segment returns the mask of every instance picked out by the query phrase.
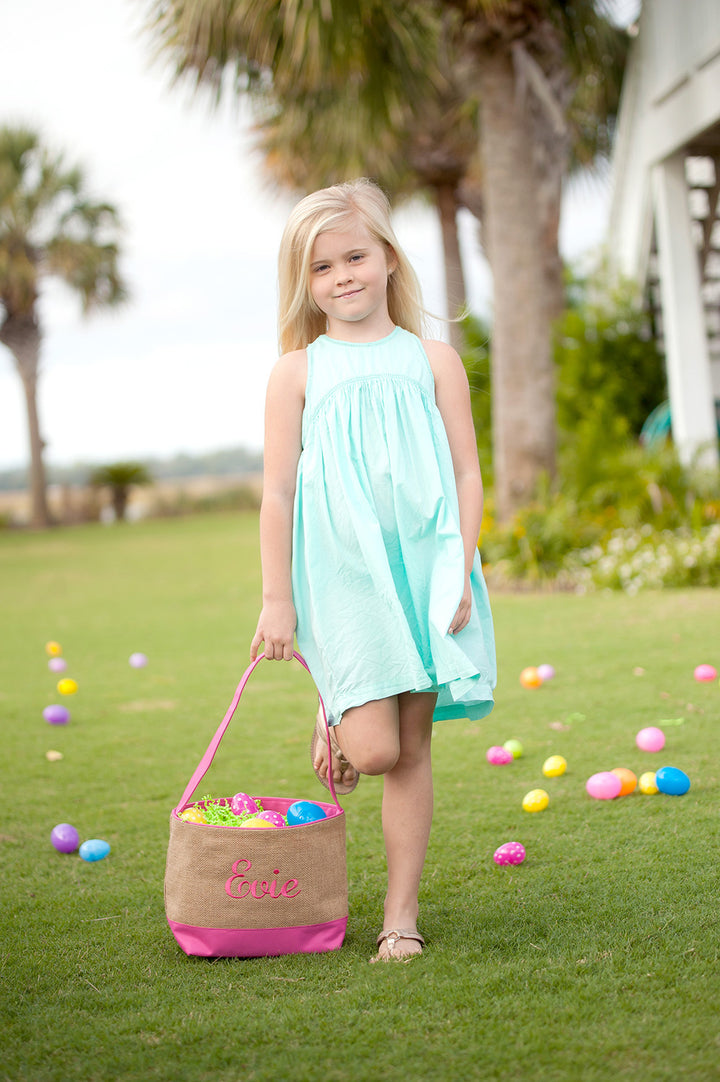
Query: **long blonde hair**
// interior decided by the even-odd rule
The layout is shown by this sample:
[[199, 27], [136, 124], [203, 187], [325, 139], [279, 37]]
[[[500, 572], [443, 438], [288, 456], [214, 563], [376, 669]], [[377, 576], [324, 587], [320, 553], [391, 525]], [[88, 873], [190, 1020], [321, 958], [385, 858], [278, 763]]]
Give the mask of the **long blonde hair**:
[[423, 332], [425, 315], [419, 282], [411, 265], [398, 243], [391, 222], [389, 201], [380, 188], [370, 180], [363, 178], [319, 190], [302, 199], [291, 212], [281, 240], [278, 263], [279, 279], [279, 341], [281, 353], [303, 348], [326, 331], [326, 316], [316, 305], [311, 295], [309, 284], [309, 271], [313, 246], [320, 233], [343, 230], [354, 220], [361, 222], [375, 240], [384, 246], [390, 257], [393, 253], [398, 263], [388, 279], [387, 299], [389, 316], [394, 323], [420, 336]]

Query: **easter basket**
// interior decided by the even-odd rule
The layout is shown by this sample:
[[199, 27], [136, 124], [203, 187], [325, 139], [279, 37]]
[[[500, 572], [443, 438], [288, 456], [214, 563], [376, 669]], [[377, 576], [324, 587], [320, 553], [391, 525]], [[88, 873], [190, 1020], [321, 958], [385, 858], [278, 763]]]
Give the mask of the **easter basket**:
[[[253, 671], [262, 659], [262, 654], [245, 671], [226, 714], [171, 815], [164, 888], [166, 918], [177, 943], [187, 955], [206, 957], [256, 957], [300, 953], [316, 953], [339, 949], [344, 939], [348, 914], [344, 811], [339, 805], [330, 772], [329, 782], [334, 803], [313, 802], [324, 812], [324, 819], [276, 829], [251, 829], [241, 826], [211, 824], [180, 818], [184, 811], [203, 808], [204, 801], [191, 802], [192, 795], [208, 770]], [[285, 797], [255, 797], [266, 813], [277, 812], [284, 817], [294, 801]], [[300, 654], [293, 655], [308, 670]]]

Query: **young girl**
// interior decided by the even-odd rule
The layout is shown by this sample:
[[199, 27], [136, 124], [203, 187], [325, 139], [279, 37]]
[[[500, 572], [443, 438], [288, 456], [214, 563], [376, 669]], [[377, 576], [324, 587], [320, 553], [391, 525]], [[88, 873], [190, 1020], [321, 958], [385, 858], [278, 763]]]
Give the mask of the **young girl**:
[[384, 775], [382, 811], [388, 882], [376, 960], [409, 960], [425, 943], [417, 930], [418, 894], [432, 820], [431, 732], [434, 719], [485, 717], [492, 709], [495, 666], [493, 630], [477, 545], [484, 500], [467, 381], [459, 355], [445, 343], [420, 339], [423, 310], [418, 282], [392, 231], [388, 200], [373, 183], [362, 180], [317, 191], [297, 204], [284, 231], [279, 254], [279, 322], [281, 355], [267, 386], [264, 488], [260, 521], [263, 605], [250, 653], [255, 659], [262, 643], [268, 659], [291, 659], [295, 637], [327, 708], [333, 755], [329, 764], [323, 719], [319, 713], [311, 747], [314, 770], [325, 787], [330, 769], [339, 794], [351, 792], [361, 774]]

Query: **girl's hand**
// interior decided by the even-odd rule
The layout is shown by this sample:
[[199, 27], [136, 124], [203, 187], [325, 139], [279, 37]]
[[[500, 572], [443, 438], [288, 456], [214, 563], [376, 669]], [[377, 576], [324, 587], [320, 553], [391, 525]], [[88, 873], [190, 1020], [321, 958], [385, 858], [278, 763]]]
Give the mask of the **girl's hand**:
[[295, 608], [291, 602], [277, 602], [264, 604], [251, 645], [250, 657], [254, 662], [259, 652], [260, 645], [264, 644], [265, 657], [272, 660], [291, 660], [293, 656], [296, 615]]
[[448, 634], [456, 634], [464, 628], [468, 624], [472, 609], [472, 599], [470, 583], [470, 578], [466, 574], [465, 585], [461, 601], [448, 629]]

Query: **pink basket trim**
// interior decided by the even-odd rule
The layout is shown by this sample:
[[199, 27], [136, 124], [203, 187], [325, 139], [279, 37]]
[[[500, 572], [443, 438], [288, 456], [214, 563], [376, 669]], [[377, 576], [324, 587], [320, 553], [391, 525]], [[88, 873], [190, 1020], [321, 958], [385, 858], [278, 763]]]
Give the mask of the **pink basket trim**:
[[[262, 802], [263, 808], [267, 811], [275, 811], [282, 815], [286, 815], [289, 807], [299, 799], [307, 798], [280, 798], [259, 796], [253, 798]], [[310, 801], [324, 810], [326, 819], [334, 818], [344, 814], [344, 810], [338, 805], [316, 800]], [[172, 813], [175, 818], [179, 819], [181, 812], [191, 807], [203, 807], [206, 802], [202, 800], [188, 803], [182, 807], [175, 808]], [[237, 827], [217, 824], [192, 824], [196, 826], [204, 826], [216, 829], [243, 829], [239, 823]], [[310, 826], [315, 826], [323, 819], [315, 822], [292, 827], [295, 830]]]
[[251, 929], [247, 930], [202, 928], [167, 920], [172, 932], [181, 949], [188, 955], [203, 957], [234, 957], [247, 958], [302, 953], [317, 953], [340, 949], [344, 940], [348, 917], [319, 924], [289, 928]]

